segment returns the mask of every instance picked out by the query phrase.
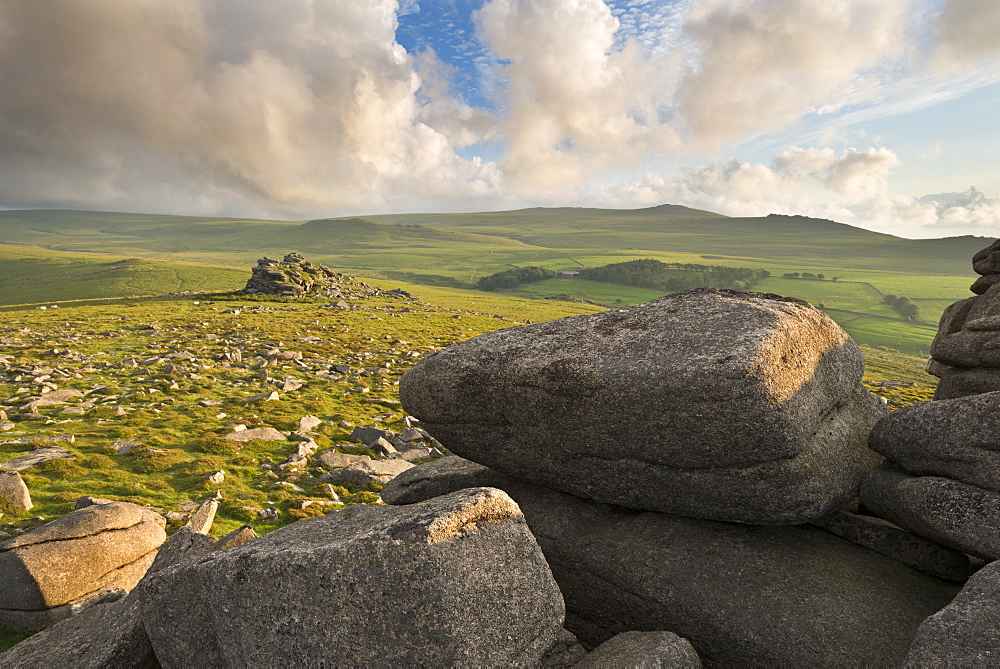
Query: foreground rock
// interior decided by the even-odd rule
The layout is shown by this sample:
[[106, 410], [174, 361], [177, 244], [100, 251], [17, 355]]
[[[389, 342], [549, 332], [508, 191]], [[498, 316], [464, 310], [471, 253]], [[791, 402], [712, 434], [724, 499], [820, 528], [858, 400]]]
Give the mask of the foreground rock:
[[861, 500], [869, 508], [880, 516], [914, 533], [941, 544], [990, 561], [1000, 558], [1000, 495], [996, 492], [943, 477], [927, 476], [912, 476], [890, 466], [883, 466], [874, 472], [861, 487]]
[[574, 666], [578, 669], [600, 669], [608, 667], [616, 667], [622, 669], [639, 669], [661, 667], [668, 667], [674, 669], [700, 669], [702, 665], [697, 654], [687, 641], [670, 632], [637, 632], [633, 631], [619, 634], [602, 644], [588, 655], [584, 660]]
[[244, 545], [210, 555], [188, 566], [161, 570], [147, 580], [148, 595], [141, 603], [143, 619], [158, 660], [164, 666], [368, 666], [504, 666], [537, 664], [559, 635], [563, 620], [563, 601], [549, 570], [516, 505], [501, 491], [475, 488], [404, 508], [356, 506], [319, 518], [297, 522]]
[[102, 602], [93, 605], [14, 646], [0, 655], [0, 666], [14, 668], [28, 668], [55, 666], [100, 669], [111, 667], [159, 667], [141, 617], [139, 603], [145, 596], [145, 585], [150, 575], [162, 569], [192, 562], [216, 549], [215, 540], [181, 527], [161, 548], [147, 574], [126, 597], [122, 590]]
[[567, 628], [591, 648], [622, 632], [633, 630], [669, 630], [687, 639], [707, 664], [738, 666], [899, 666], [922, 620], [948, 603], [959, 588], [811, 526], [771, 527], [724, 523], [599, 505], [523, 482], [454, 456], [408, 470], [386, 486], [381, 495], [389, 503], [408, 503], [472, 485], [492, 485], [506, 490], [519, 504], [548, 561], [567, 602]]
[[882, 460], [864, 445], [870, 426], [887, 411], [880, 401], [859, 385], [864, 362], [856, 345], [832, 320], [803, 301], [771, 295], [701, 289], [662, 298], [636, 307], [498, 331], [476, 337], [425, 358], [401, 378], [400, 396], [407, 411], [420, 419], [423, 427], [454, 453], [530, 481], [580, 496], [631, 507], [712, 519], [768, 524], [802, 523], [834, 511], [855, 495], [860, 479]]
[[131, 589], [147, 571], [165, 537], [163, 518], [151, 511], [130, 503], [114, 502], [79, 509], [27, 533], [0, 544], [0, 606], [0, 627], [40, 629], [69, 615], [73, 603], [112, 588]]
[[973, 576], [955, 599], [947, 606], [927, 619], [920, 625], [917, 636], [906, 659], [905, 667], [990, 667], [1000, 665], [1000, 563], [993, 563], [983, 568]]
[[0, 471], [0, 500], [15, 510], [30, 510], [33, 506], [28, 488], [19, 474], [15, 471]]
[[948, 477], [1000, 493], [1000, 391], [960, 398], [922, 403], [905, 408], [879, 421], [870, 435], [869, 444], [871, 448], [891, 459], [912, 474]]

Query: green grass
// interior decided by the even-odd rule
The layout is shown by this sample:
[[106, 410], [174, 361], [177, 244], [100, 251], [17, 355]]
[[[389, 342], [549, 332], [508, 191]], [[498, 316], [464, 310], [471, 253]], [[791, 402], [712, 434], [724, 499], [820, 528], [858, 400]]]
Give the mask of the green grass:
[[236, 289], [245, 285], [249, 273], [237, 269], [186, 263], [76, 254], [40, 249], [0, 245], [0, 260], [5, 270], [0, 277], [0, 305], [5, 305], [130, 296], [157, 295], [168, 293], [201, 290], [223, 291]]

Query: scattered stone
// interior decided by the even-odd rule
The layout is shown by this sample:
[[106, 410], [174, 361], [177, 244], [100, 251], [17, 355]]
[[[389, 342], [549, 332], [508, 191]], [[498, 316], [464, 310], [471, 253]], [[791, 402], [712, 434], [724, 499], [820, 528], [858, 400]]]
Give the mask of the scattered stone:
[[642, 668], [665, 667], [680, 669], [700, 669], [702, 665], [697, 653], [688, 641], [670, 632], [660, 631], [643, 632], [631, 631], [618, 634], [593, 650], [580, 663], [574, 665], [575, 669], [603, 669], [608, 667], [627, 668]]
[[860, 479], [882, 460], [864, 443], [873, 423], [889, 410], [860, 384], [864, 360], [851, 338], [822, 312], [801, 300], [757, 293], [700, 289], [664, 297], [639, 306], [495, 331], [467, 340], [423, 359], [401, 377], [399, 392], [405, 409], [452, 452], [528, 480], [580, 496], [631, 507], [720, 520], [767, 524], [799, 524], [832, 513], [855, 496]]
[[88, 496], [82, 496], [75, 502], [75, 510], [97, 505], [109, 504], [113, 502], [113, 500]]
[[357, 426], [352, 431], [350, 438], [353, 441], [358, 441], [367, 446], [375, 442], [381, 438], [388, 439], [395, 435], [390, 431], [377, 428]]
[[277, 508], [273, 507], [270, 507], [260, 510], [258, 514], [261, 520], [270, 521], [277, 520], [279, 516], [279, 512]]
[[112, 447], [118, 455], [127, 453], [138, 447], [144, 446], [138, 442], [121, 439], [117, 439], [113, 444]]
[[332, 470], [322, 475], [322, 479], [333, 481], [362, 485], [373, 482], [383, 484], [387, 483], [400, 474], [415, 466], [411, 463], [400, 459], [388, 459], [384, 460], [371, 460], [357, 463], [341, 468]]
[[950, 601], [959, 588], [812, 526], [759, 526], [719, 522], [596, 504], [525, 482], [453, 456], [412, 468], [382, 489], [382, 499], [390, 504], [408, 503], [493, 480], [489, 484], [507, 491], [520, 506], [551, 567], [568, 606], [566, 626], [587, 647], [594, 647], [621, 632], [636, 630], [670, 630], [688, 640], [708, 666], [900, 666], [921, 621]]
[[215, 547], [216, 550], [222, 550], [235, 547], [241, 545], [258, 538], [258, 536], [250, 525], [244, 525], [239, 528], [231, 532], [219, 539]]
[[259, 394], [249, 398], [247, 401], [249, 403], [257, 403], [262, 402], [279, 400], [280, 398], [279, 394], [275, 391], [271, 391], [271, 392]]
[[2, 500], [14, 510], [30, 510], [33, 506], [28, 488], [17, 471], [0, 471], [0, 500]]
[[298, 422], [298, 431], [305, 433], [309, 432], [314, 428], [323, 424], [322, 420], [315, 416], [307, 415], [300, 418]]
[[378, 454], [385, 456], [394, 456], [397, 452], [396, 448], [386, 439], [381, 437], [376, 440], [367, 446], [373, 450]]
[[197, 534], [208, 535], [211, 530], [212, 525], [219, 506], [219, 500], [210, 498], [202, 503], [194, 514], [190, 517], [185, 526], [189, 531]]
[[74, 458], [73, 454], [64, 448], [55, 446], [49, 446], [36, 449], [30, 453], [7, 462], [0, 462], [0, 469], [4, 469], [16, 471], [21, 471], [55, 459], [68, 458]]
[[399, 439], [405, 442], [417, 441], [418, 440], [428, 439], [431, 436], [422, 429], [411, 427], [406, 427], [398, 436]]
[[152, 511], [124, 502], [83, 507], [34, 530], [0, 543], [0, 581], [6, 586], [0, 590], [0, 626], [18, 629], [41, 629], [67, 616], [72, 603], [111, 587], [129, 590], [136, 584], [152, 563], [157, 549], [165, 540], [164, 519]]
[[340, 453], [330, 450], [322, 452], [319, 456], [319, 460], [325, 465], [331, 468], [341, 468], [364, 462], [371, 462], [372, 458], [366, 455], [356, 455]]
[[286, 436], [277, 430], [271, 427], [259, 427], [261, 428], [246, 429], [229, 433], [224, 436], [225, 439], [242, 442], [246, 442], [256, 439], [274, 441], [287, 441]]
[[[499, 490], [465, 490], [412, 507], [358, 506], [292, 524], [242, 546], [216, 552], [185, 568], [159, 571], [148, 579], [149, 596], [142, 601], [143, 618], [158, 660], [165, 666], [271, 666], [336, 664], [346, 666], [535, 666], [559, 634], [563, 616], [562, 599], [538, 548], [515, 504]], [[259, 589], [264, 582], [272, 596], [261, 598]], [[253, 615], [231, 615], [224, 612], [253, 611]], [[388, 606], [383, 593], [394, 593]]]
[[209, 484], [216, 485], [220, 485], [224, 483], [225, 479], [225, 470], [217, 470], [219, 471], [212, 472], [206, 475], [206, 479]]
[[974, 574], [956, 598], [940, 611], [929, 617], [921, 624], [905, 662], [905, 667], [992, 667], [1000, 664], [1000, 562], [993, 562]]
[[912, 476], [888, 466], [883, 466], [871, 474], [861, 487], [861, 502], [875, 513], [901, 527], [930, 540], [989, 561], [1000, 559], [1000, 493], [943, 477], [927, 476]]

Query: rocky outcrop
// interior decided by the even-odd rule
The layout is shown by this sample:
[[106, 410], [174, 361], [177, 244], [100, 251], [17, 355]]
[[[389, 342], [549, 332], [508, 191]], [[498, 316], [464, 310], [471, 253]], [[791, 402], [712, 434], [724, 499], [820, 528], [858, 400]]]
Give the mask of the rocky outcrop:
[[864, 445], [872, 424], [887, 411], [880, 401], [859, 385], [864, 362], [856, 345], [831, 319], [805, 302], [773, 295], [704, 289], [670, 295], [643, 305], [488, 333], [428, 356], [402, 377], [399, 394], [406, 410], [421, 420], [421, 426], [452, 452], [529, 481], [583, 497], [631, 507], [720, 520], [772, 524], [802, 523], [834, 511], [855, 495], [860, 479], [882, 460]]
[[1000, 496], [996, 492], [948, 478], [932, 476], [912, 476], [889, 465], [877, 469], [861, 487], [861, 501], [880, 516], [923, 537], [963, 552], [990, 561], [1000, 558]]
[[949, 399], [1000, 390], [1000, 287], [1000, 239], [973, 256], [973, 270], [982, 275], [970, 288], [976, 295], [953, 304], [945, 310], [940, 321], [938, 333], [931, 347], [931, 358], [928, 362], [927, 372], [940, 378], [935, 399]]
[[756, 526], [704, 520], [597, 504], [525, 482], [453, 456], [411, 469], [386, 486], [381, 495], [387, 503], [408, 503], [472, 485], [491, 485], [505, 490], [518, 504], [541, 547], [567, 602], [567, 628], [591, 648], [619, 633], [635, 630], [668, 630], [688, 639], [706, 664], [733, 666], [892, 666], [901, 664], [920, 622], [949, 602], [959, 588], [812, 526]]
[[130, 503], [114, 502], [79, 509], [38, 528], [0, 544], [0, 581], [5, 585], [0, 591], [0, 627], [40, 629], [69, 615], [73, 604], [111, 588], [131, 589], [147, 571], [165, 538], [164, 519], [154, 512]]
[[145, 597], [145, 585], [151, 575], [162, 569], [190, 563], [217, 549], [215, 540], [181, 527], [161, 548], [145, 576], [127, 596], [121, 590], [20, 643], [0, 655], [0, 667], [32, 669], [36, 667], [57, 666], [103, 669], [110, 667], [159, 667], [141, 617], [139, 602]]
[[563, 625], [563, 601], [547, 566], [516, 505], [502, 491], [476, 488], [408, 507], [353, 506], [323, 517], [297, 522], [244, 545], [211, 554], [186, 567], [161, 570], [149, 578], [140, 610], [156, 656], [162, 666], [272, 666], [336, 664], [346, 666], [382, 665], [387, 666], [504, 666], [536, 664], [554, 642]]
[[[279, 261], [265, 257], [259, 259], [257, 266], [252, 269], [252, 274], [242, 292], [249, 294], [271, 295], [290, 298], [310, 296], [338, 299], [360, 300], [384, 292], [380, 289], [372, 287], [351, 277], [338, 273], [323, 265], [309, 262], [300, 254], [292, 252]], [[412, 295], [399, 289], [383, 293], [389, 296], [413, 299]]]

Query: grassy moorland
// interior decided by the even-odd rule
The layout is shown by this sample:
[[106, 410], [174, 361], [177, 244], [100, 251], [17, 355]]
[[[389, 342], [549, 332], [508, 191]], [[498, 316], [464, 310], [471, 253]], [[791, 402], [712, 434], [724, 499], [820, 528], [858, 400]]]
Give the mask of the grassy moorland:
[[[912, 241], [823, 220], [785, 216], [734, 218], [673, 205], [638, 210], [564, 208], [459, 214], [410, 214], [302, 221], [284, 221], [45, 210], [0, 212], [0, 239], [19, 248], [5, 247], [5, 273], [0, 276], [0, 304], [100, 296], [110, 297], [184, 291], [194, 286], [227, 290], [241, 283], [241, 273], [261, 255], [297, 250], [313, 261], [373, 279], [433, 287], [444, 301], [457, 299], [507, 304], [496, 296], [451, 289], [470, 289], [478, 278], [516, 266], [536, 265], [554, 270], [650, 257], [665, 262], [723, 265], [769, 270], [771, 278], [758, 282], [752, 289], [798, 297], [821, 306], [862, 344], [925, 356], [942, 310], [950, 303], [969, 295], [972, 254], [993, 240], [971, 237]], [[518, 298], [565, 297], [611, 307], [653, 299], [659, 292], [638, 288], [555, 279], [519, 287], [509, 295]], [[909, 296], [921, 309], [916, 322], [905, 321], [881, 300], [887, 294]], [[825, 281], [782, 278], [787, 273], [825, 274]], [[544, 313], [550, 308], [521, 302], [517, 309]], [[89, 259], [86, 267], [68, 268], [76, 261], [58, 251]]]

